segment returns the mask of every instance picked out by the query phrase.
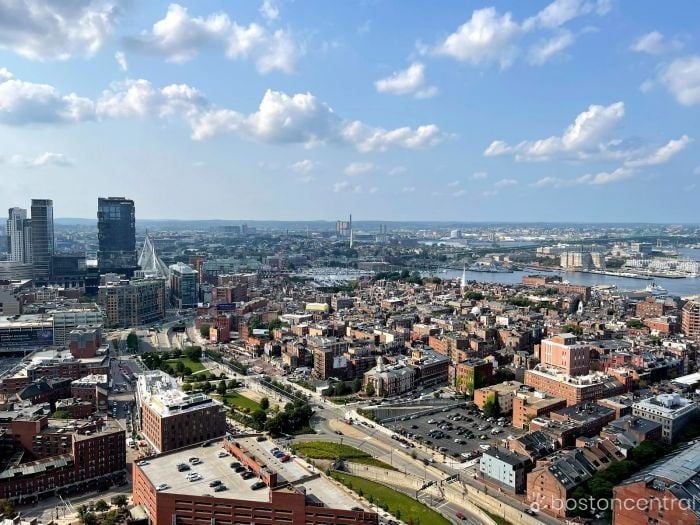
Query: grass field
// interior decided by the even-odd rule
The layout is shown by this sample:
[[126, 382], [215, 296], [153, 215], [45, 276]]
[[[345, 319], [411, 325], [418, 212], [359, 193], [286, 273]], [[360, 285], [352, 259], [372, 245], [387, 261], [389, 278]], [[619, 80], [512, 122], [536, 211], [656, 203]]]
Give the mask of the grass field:
[[165, 361], [174, 368], [178, 362], [182, 362], [185, 367], [187, 367], [194, 373], [204, 370], [204, 367], [201, 363], [192, 361], [191, 359], [182, 357], [184, 358], [170, 359]]
[[324, 459], [333, 460], [338, 458], [342, 458], [350, 462], [363, 464], [391, 470], [396, 470], [395, 468], [373, 457], [369, 454], [354, 447], [348, 445], [330, 442], [314, 441], [308, 442], [298, 443], [294, 445], [294, 451], [312, 459]]
[[372, 498], [373, 503], [387, 509], [393, 515], [404, 522], [425, 525], [449, 525], [450, 521], [427, 506], [404, 494], [378, 483], [354, 476], [334, 471], [331, 476], [352, 490], [368, 499]]
[[260, 408], [260, 404], [236, 392], [228, 392], [224, 397], [226, 405], [234, 405], [241, 409], [247, 408], [251, 412], [252, 412]]

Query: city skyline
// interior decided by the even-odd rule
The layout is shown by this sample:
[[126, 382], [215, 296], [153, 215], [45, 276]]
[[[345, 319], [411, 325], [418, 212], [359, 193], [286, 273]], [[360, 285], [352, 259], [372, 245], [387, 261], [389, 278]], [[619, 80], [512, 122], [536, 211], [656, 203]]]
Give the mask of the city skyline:
[[115, 0], [81, 0], [69, 3], [30, 1], [0, 6], [0, 179], [0, 208], [28, 208], [32, 198], [52, 198], [55, 217], [95, 218], [97, 196], [124, 195], [135, 201], [137, 219], [336, 220], [351, 213], [369, 220], [459, 222], [593, 222], [696, 223], [700, 158], [697, 147], [700, 94], [700, 53], [693, 23], [700, 10], [693, 2], [675, 3], [672, 9], [655, 2], [560, 0], [526, 3], [481, 1], [476, 3], [433, 6], [427, 18], [422, 3], [393, 1], [334, 4], [267, 0], [232, 6], [225, 2], [132, 3]]

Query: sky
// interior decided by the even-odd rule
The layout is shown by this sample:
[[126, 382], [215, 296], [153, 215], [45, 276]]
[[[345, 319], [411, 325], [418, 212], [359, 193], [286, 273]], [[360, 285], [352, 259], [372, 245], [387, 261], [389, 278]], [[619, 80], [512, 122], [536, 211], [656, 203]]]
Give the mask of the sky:
[[135, 199], [137, 218], [332, 220], [351, 214], [357, 220], [656, 222], [700, 222], [700, 34], [698, 1], [614, 0], [495, 1], [339, 0], [190, 1], [84, 0], [3, 0], [0, 4], [0, 208], [29, 207], [31, 198], [53, 198], [55, 217], [96, 217], [97, 196], [125, 196]]

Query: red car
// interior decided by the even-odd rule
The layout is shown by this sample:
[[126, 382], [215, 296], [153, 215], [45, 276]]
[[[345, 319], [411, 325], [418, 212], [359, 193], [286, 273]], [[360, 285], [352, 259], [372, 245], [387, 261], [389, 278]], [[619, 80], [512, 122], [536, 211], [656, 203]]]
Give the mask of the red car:
[[290, 456], [287, 454], [285, 454], [285, 455], [279, 458], [279, 461], [284, 463], [290, 460]]

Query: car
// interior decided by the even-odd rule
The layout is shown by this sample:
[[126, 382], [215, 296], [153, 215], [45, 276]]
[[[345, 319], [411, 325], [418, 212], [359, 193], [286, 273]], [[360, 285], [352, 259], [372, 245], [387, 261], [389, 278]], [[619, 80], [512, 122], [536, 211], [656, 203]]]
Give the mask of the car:
[[415, 424], [411, 425], [411, 428], [414, 429], [414, 430], [419, 428], [419, 426]]
[[359, 511], [357, 512], [364, 511], [364, 509], [360, 507], [354, 506], [356, 507], [350, 507], [352, 508], [349, 510], [355, 511]]
[[222, 451], [218, 453], [218, 457], [221, 458], [226, 457], [230, 454], [226, 453], [228, 452]]
[[532, 509], [528, 507], [523, 511], [527, 514], [531, 516], [535, 516], [537, 513]]
[[142, 460], [137, 462], [137, 465], [142, 467], [148, 465], [149, 463], [149, 462], [145, 460]]
[[230, 464], [230, 468], [234, 469], [239, 467], [241, 466], [240, 462], [236, 461], [235, 461]]
[[177, 465], [177, 470], [180, 472], [191, 470], [189, 465], [184, 463], [181, 463]]
[[244, 466], [240, 465], [236, 467], [234, 467], [236, 473], [241, 473], [247, 470], [246, 469]]
[[277, 458], [282, 456], [285, 455], [285, 452], [279, 450], [273, 453], [274, 458], [275, 457], [277, 457]]
[[264, 482], [260, 481], [254, 483], [251, 487], [252, 490], [259, 490], [267, 486], [266, 485]]
[[195, 476], [187, 479], [191, 482], [193, 482], [201, 480], [203, 478], [199, 475], [197, 475]]
[[162, 491], [168, 489], [169, 487], [166, 483], [162, 483], [156, 486], [156, 491]]
[[213, 480], [215, 481], [211, 481], [209, 484], [210, 487], [215, 487], [222, 484], [223, 483], [219, 480]]
[[241, 477], [245, 480], [251, 479], [251, 478], [255, 477], [255, 475], [254, 473], [249, 471], [244, 471], [246, 472], [241, 473]]
[[219, 485], [218, 485], [214, 488], [214, 492], [221, 492], [227, 490], [227, 488], [225, 485], [221, 484]]
[[195, 472], [191, 472], [187, 474], [186, 473], [186, 478], [189, 479], [194, 477], [198, 477], [199, 475], [199, 474]]
[[287, 454], [285, 454], [285, 455], [279, 458], [280, 462], [284, 463], [290, 460], [291, 457]]
[[465, 515], [458, 511], [455, 515], [457, 518], [463, 521], [467, 519], [467, 517]]
[[342, 435], [344, 434], [341, 431], [337, 430], [336, 430], [333, 432], [337, 435], [343, 436]]
[[198, 457], [191, 457], [188, 459], [189, 463], [192, 463], [196, 461], [200, 461]]
[[482, 444], [478, 446], [483, 450], [488, 450], [490, 449], [490, 445]]
[[429, 424], [434, 424], [438, 422], [434, 419], [430, 419], [426, 422]]
[[257, 442], [262, 442], [267, 440], [267, 437], [265, 436], [258, 436], [256, 439]]
[[275, 447], [270, 449], [270, 453], [274, 454], [276, 452], [281, 449], [278, 448], [280, 447]]

